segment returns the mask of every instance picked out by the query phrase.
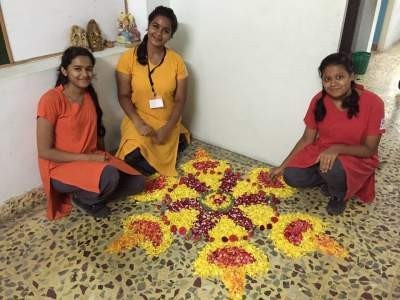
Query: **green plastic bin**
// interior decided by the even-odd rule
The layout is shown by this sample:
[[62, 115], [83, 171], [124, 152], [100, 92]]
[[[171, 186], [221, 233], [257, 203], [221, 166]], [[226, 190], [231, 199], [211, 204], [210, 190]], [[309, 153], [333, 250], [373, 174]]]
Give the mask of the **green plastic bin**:
[[362, 75], [366, 73], [368, 66], [371, 54], [372, 53], [366, 52], [365, 52], [359, 51], [361, 52], [356, 52], [352, 53], [352, 58], [354, 66], [354, 72], [357, 74]]

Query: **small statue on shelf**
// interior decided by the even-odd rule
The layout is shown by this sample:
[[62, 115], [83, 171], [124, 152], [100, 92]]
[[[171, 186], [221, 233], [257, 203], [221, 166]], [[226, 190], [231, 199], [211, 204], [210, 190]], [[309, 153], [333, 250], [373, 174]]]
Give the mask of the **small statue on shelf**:
[[86, 31], [82, 28], [76, 25], [74, 25], [71, 27], [70, 36], [70, 46], [84, 47], [85, 48], [89, 49], [89, 44], [87, 38]]
[[105, 42], [102, 36], [101, 31], [97, 23], [94, 19], [91, 19], [88, 24], [87, 27], [87, 33], [89, 45], [91, 50], [94, 51], [100, 51], [104, 49], [105, 43]]
[[137, 28], [134, 17], [131, 13], [127, 13], [121, 12], [118, 18], [118, 35], [116, 39], [116, 42], [121, 45], [128, 47], [132, 45], [133, 42], [140, 41], [141, 35]]

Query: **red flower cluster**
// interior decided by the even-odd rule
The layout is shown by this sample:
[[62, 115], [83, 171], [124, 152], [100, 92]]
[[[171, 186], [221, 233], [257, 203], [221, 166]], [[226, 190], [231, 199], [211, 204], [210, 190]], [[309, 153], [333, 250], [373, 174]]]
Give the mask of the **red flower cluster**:
[[219, 191], [223, 193], [229, 193], [231, 192], [233, 187], [235, 187], [238, 180], [241, 179], [241, 175], [240, 172], [234, 173], [232, 169], [228, 168], [230, 169], [225, 170], [224, 176], [221, 180], [221, 185], [220, 183]]
[[176, 233], [180, 234], [181, 235], [186, 235], [187, 231], [185, 227], [181, 227], [178, 229], [176, 225], [172, 225], [170, 228], [171, 232], [175, 234]]
[[214, 251], [208, 255], [208, 262], [224, 267], [238, 267], [255, 262], [255, 258], [249, 253], [245, 249], [237, 247], [224, 247]]
[[144, 235], [146, 238], [152, 242], [153, 246], [157, 247], [161, 245], [162, 239], [162, 234], [161, 229], [159, 224], [151, 221], [145, 220], [137, 220], [135, 221], [129, 225], [129, 228], [133, 233], [138, 234]]
[[257, 194], [245, 194], [237, 198], [235, 202], [236, 205], [248, 205], [265, 204], [269, 204], [269, 199], [263, 191], [261, 191]]
[[[222, 242], [226, 242], [230, 241], [231, 242], [235, 242], [239, 240], [239, 238], [235, 235], [233, 234], [228, 237], [224, 236], [221, 238]], [[247, 240], [248, 238], [247, 234], [246, 236], [245, 234], [242, 238], [243, 240]]]
[[283, 188], [284, 187], [283, 183], [279, 180], [271, 180], [268, 172], [261, 171], [257, 177], [260, 184], [261, 184], [265, 187], [279, 188]]
[[287, 226], [284, 231], [284, 235], [287, 240], [293, 244], [297, 246], [302, 242], [303, 238], [303, 233], [310, 229], [312, 229], [312, 225], [306, 221], [298, 219], [299, 220], [294, 221], [287, 225]]
[[180, 184], [184, 184], [190, 188], [194, 189], [195, 190], [200, 193], [204, 193], [209, 191], [208, 187], [202, 182], [197, 179], [193, 174], [189, 174], [185, 177], [181, 177], [179, 182]]
[[145, 192], [150, 193], [163, 188], [166, 184], [166, 179], [164, 176], [160, 176], [156, 178], [148, 181], [145, 184]]
[[193, 167], [198, 170], [201, 171], [203, 171], [203, 173], [207, 173], [208, 170], [216, 168], [219, 164], [219, 162], [217, 161], [213, 161], [209, 160], [207, 161], [200, 161], [193, 163]]

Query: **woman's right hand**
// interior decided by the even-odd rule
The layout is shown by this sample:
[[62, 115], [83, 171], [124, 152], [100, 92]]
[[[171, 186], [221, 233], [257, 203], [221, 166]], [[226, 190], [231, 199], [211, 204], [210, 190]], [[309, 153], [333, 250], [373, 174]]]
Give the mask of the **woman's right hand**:
[[97, 153], [87, 154], [83, 154], [85, 155], [84, 160], [91, 161], [101, 162], [105, 162], [109, 160], [109, 158], [106, 152], [95, 152]]
[[153, 128], [144, 122], [142, 122], [138, 124], [137, 123], [136, 127], [140, 135], [145, 136], [153, 136], [154, 134], [155, 133]]
[[283, 174], [284, 168], [285, 167], [280, 166], [278, 167], [277, 167], [270, 169], [269, 176], [272, 181], [276, 180], [277, 178]]

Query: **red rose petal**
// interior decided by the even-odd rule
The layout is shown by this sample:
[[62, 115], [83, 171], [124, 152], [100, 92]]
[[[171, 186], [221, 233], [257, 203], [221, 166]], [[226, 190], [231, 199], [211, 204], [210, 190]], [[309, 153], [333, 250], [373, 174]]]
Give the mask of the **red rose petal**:
[[220, 248], [214, 251], [208, 255], [208, 261], [217, 265], [225, 267], [238, 267], [246, 265], [255, 262], [255, 258], [249, 253], [245, 249], [237, 247], [223, 247], [225, 248]]
[[233, 242], [238, 241], [238, 239], [236, 235], [230, 235], [229, 237], [229, 241]]

